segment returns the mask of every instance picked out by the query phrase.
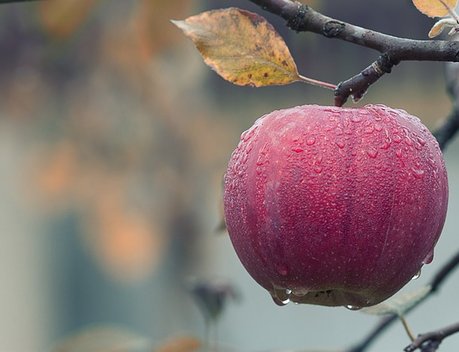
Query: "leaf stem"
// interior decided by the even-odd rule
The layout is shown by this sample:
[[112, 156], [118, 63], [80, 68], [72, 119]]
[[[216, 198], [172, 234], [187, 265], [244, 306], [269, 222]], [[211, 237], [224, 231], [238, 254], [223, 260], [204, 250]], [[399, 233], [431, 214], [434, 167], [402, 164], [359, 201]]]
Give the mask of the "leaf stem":
[[335, 90], [337, 87], [336, 85], [331, 83], [325, 82], [318, 80], [313, 79], [300, 75], [298, 75], [299, 79], [299, 81], [306, 83], [324, 88], [331, 90]]
[[451, 17], [455, 20], [458, 25], [459, 23], [459, 17], [454, 8], [452, 8], [443, 0], [438, 0], [447, 10]]
[[405, 317], [403, 317], [405, 316], [401, 314], [400, 313], [399, 318], [408, 336], [412, 342], [415, 341], [416, 338]]

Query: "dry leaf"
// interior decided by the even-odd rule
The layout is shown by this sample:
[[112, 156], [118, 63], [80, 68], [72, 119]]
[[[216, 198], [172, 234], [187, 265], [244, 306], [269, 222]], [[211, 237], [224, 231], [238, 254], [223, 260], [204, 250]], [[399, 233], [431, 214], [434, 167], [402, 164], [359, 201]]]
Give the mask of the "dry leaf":
[[396, 314], [400, 316], [404, 314], [409, 310], [421, 300], [425, 298], [431, 291], [431, 285], [420, 287], [420, 288], [412, 292], [401, 294], [388, 300], [373, 306], [367, 307], [360, 310], [361, 312], [373, 315], [377, 315]]
[[235, 84], [243, 86], [247, 85], [256, 87], [272, 85], [282, 85], [301, 80], [294, 61], [284, 41], [271, 25], [260, 15], [247, 11], [234, 8], [223, 9], [209, 11], [190, 17], [183, 21], [171, 21], [178, 27], [192, 40], [203, 57], [206, 64], [213, 68], [223, 78]]
[[449, 11], [448, 9], [453, 9], [456, 7], [458, 0], [413, 0], [413, 3], [418, 10], [424, 14], [430, 17], [442, 17], [448, 15]]

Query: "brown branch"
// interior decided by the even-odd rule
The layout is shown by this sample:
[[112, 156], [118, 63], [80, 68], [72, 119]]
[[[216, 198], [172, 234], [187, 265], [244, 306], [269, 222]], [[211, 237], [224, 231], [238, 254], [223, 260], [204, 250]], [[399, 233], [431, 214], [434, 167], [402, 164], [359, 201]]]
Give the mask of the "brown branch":
[[[451, 275], [454, 270], [459, 267], [459, 250], [445, 265], [441, 267], [439, 271], [435, 274], [430, 283], [432, 289], [425, 297], [410, 308], [406, 313], [410, 312], [417, 307], [429, 297], [433, 294], [438, 291], [447, 278]], [[357, 344], [354, 346], [346, 350], [346, 352], [364, 352], [382, 333], [386, 331], [388, 327], [398, 320], [398, 315], [391, 315], [381, 319], [374, 329]]]
[[450, 325], [434, 331], [419, 335], [411, 344], [404, 349], [405, 352], [413, 352], [418, 349], [423, 352], [432, 352], [436, 351], [443, 340], [447, 337], [459, 332], [459, 322]]
[[342, 40], [378, 51], [382, 54], [374, 63], [355, 76], [339, 84], [335, 92], [335, 105], [340, 106], [346, 102], [349, 96], [353, 96], [357, 100], [363, 96], [370, 85], [374, 83], [386, 73], [390, 72], [393, 66], [402, 61], [412, 60], [421, 61], [449, 61], [454, 62], [459, 61], [459, 42], [439, 40], [416, 40], [397, 37], [364, 28], [331, 18], [320, 13], [308, 6], [292, 0], [249, 0], [264, 9], [282, 17], [287, 21], [287, 26], [296, 31], [307, 31], [316, 33], [329, 38], [333, 38]]
[[[441, 149], [444, 150], [449, 141], [451, 141], [459, 129], [459, 63], [447, 63], [445, 68], [446, 74], [445, 73], [446, 79], [447, 90], [449, 94], [453, 104], [452, 110], [450, 114], [441, 126], [434, 132], [434, 136], [435, 136], [439, 144]], [[457, 35], [454, 39], [457, 40]]]
[[450, 115], [446, 119], [444, 123], [433, 133], [437, 140], [441, 149], [444, 151], [447, 145], [457, 133], [459, 129], [459, 109], [454, 107]]

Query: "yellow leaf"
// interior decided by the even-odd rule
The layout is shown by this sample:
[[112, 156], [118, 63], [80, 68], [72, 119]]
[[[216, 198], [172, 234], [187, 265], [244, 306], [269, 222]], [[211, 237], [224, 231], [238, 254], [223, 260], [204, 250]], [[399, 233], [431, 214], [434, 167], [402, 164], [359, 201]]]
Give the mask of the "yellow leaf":
[[281, 85], [303, 80], [299, 75], [294, 61], [284, 41], [271, 25], [260, 15], [247, 11], [235, 8], [207, 11], [182, 21], [171, 21], [178, 27], [192, 40], [203, 57], [206, 64], [212, 68], [225, 79], [237, 85], [246, 86], [256, 86]]
[[430, 17], [443, 17], [449, 14], [449, 9], [453, 9], [456, 7], [458, 0], [413, 0], [413, 3], [418, 10], [424, 14]]

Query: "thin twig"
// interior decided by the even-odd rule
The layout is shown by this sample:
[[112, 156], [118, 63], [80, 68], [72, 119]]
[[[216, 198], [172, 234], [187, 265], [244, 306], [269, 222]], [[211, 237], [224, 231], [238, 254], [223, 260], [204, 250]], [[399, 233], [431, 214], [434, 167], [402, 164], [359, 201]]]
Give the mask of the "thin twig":
[[437, 140], [441, 149], [444, 151], [447, 145], [453, 138], [459, 130], [459, 109], [454, 108], [443, 124], [433, 133]]
[[413, 341], [416, 339], [414, 334], [408, 323], [406, 319], [403, 315], [399, 315], [399, 318], [410, 340]]
[[363, 96], [370, 85], [374, 83], [386, 73], [390, 72], [393, 66], [402, 61], [412, 60], [421, 61], [446, 61], [455, 62], [459, 61], [459, 43], [454, 41], [436, 40], [418, 40], [396, 37], [350, 24], [324, 15], [308, 6], [292, 0], [249, 0], [264, 9], [282, 17], [287, 21], [287, 26], [296, 31], [307, 31], [317, 33], [329, 38], [333, 38], [342, 40], [378, 51], [382, 54], [375, 62], [357, 75], [339, 84], [335, 92], [335, 105], [340, 106], [346, 102], [349, 96], [353, 96], [357, 100]]
[[434, 331], [419, 335], [411, 344], [404, 349], [405, 352], [413, 352], [418, 349], [423, 352], [432, 352], [437, 350], [441, 342], [447, 337], [459, 332], [459, 322], [450, 325]]
[[[434, 132], [434, 136], [435, 136], [439, 144], [441, 149], [444, 150], [448, 144], [459, 130], [459, 63], [447, 63], [445, 68], [446, 74], [446, 82], [447, 90], [449, 94], [453, 104], [452, 110], [450, 114], [440, 127]], [[456, 40], [459, 39], [457, 35], [452, 39]]]

